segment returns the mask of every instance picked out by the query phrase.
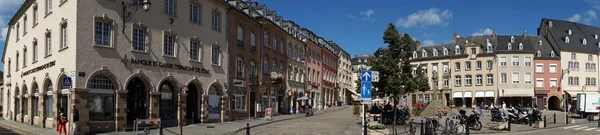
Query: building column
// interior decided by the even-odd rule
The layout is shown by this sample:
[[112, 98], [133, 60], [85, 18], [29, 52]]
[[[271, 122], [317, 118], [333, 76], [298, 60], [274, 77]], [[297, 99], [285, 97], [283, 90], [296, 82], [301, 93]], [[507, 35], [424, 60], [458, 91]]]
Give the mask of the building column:
[[227, 112], [228, 112], [229, 108], [229, 97], [226, 95], [225, 95], [221, 97], [221, 122], [224, 122], [229, 121], [229, 116]]
[[122, 131], [123, 131], [127, 124], [127, 107], [128, 109], [127, 102], [127, 98], [128, 90], [117, 90], [115, 100], [116, 98], [115, 117], [115, 132]]
[[160, 113], [159, 103], [160, 101], [160, 92], [156, 92], [153, 91], [149, 92], [150, 103], [149, 110], [149, 118], [152, 119], [159, 119], [160, 117], [159, 113]]
[[25, 96], [26, 100], [25, 98], [25, 104], [27, 104], [27, 110], [28, 111], [24, 112], [26, 117], [24, 119], [25, 123], [29, 125], [33, 125], [31, 124], [33, 121], [32, 117], [33, 113], [33, 106], [32, 101], [33, 103], [32, 99], [33, 95], [29, 94], [26, 94]]
[[34, 110], [37, 111], [38, 111], [38, 117], [35, 124], [36, 126], [44, 128], [45, 127], [44, 122], [46, 118], [46, 113], [45, 115], [46, 110], [45, 105], [46, 102], [45, 101], [46, 93], [38, 93], [39, 96], [37, 97], [38, 99], [38, 110]]
[[[68, 118], [70, 118], [69, 125], [71, 125], [72, 125], [73, 121], [73, 110], [72, 106], [75, 105], [79, 112], [79, 119], [77, 127], [78, 134], [87, 134], [91, 132], [90, 130], [89, 119], [89, 110], [87, 106], [89, 97], [88, 94], [88, 90], [86, 89], [76, 88], [72, 88], [70, 89], [71, 97], [70, 95], [71, 101], [70, 105], [65, 106], [68, 107], [69, 114]], [[67, 126], [67, 132], [73, 134], [73, 129], [69, 126]]]
[[19, 102], [18, 105], [19, 103], [19, 108], [17, 108], [17, 110], [19, 113], [17, 116], [17, 121], [20, 122], [24, 122], [23, 120], [24, 116], [23, 109], [23, 104], [24, 100], [23, 99], [24, 97], [20, 95], [18, 97]]
[[54, 90], [53, 92], [52, 90], [53, 97], [52, 97], [53, 102], [51, 107], [53, 108], [52, 114], [48, 114], [51, 115], [52, 115], [53, 119], [52, 120], [48, 120], [46, 121], [47, 125], [47, 127], [49, 127], [53, 129], [57, 129], [57, 120], [60, 118], [56, 117], [60, 114], [58, 114], [60, 102], [61, 97], [60, 99], [61, 92], [58, 90]]
[[208, 102], [207, 98], [208, 100], [208, 95], [204, 94], [200, 100], [202, 105], [200, 109], [200, 121], [201, 119], [200, 123], [207, 123], [208, 119]]

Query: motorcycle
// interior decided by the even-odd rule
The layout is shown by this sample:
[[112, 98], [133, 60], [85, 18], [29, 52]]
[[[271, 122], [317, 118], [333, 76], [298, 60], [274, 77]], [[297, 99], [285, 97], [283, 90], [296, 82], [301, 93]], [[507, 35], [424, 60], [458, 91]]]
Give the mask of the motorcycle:
[[542, 121], [543, 120], [541, 116], [541, 112], [536, 108], [533, 108], [531, 114], [531, 121], [534, 122]]
[[465, 124], [468, 128], [475, 130], [481, 130], [482, 128], [482, 124], [479, 120], [480, 117], [479, 116], [475, 110], [473, 110], [473, 114], [467, 117], [466, 115], [466, 111], [465, 111], [461, 109], [459, 112], [461, 115], [460, 122], [461, 124]]
[[491, 121], [502, 122], [500, 121], [505, 121], [506, 119], [506, 115], [501, 111], [497, 108], [493, 108], [492, 110], [491, 108]]
[[516, 113], [514, 109], [508, 109], [509, 120], [511, 123], [524, 124], [529, 123], [530, 119], [526, 109], [519, 109], [518, 113]]
[[[397, 124], [404, 124], [410, 117], [409, 110], [407, 109], [396, 109], [396, 120]], [[394, 112], [391, 110], [385, 110], [385, 112], [383, 114], [383, 120], [384, 124], [392, 124], [394, 120]]]

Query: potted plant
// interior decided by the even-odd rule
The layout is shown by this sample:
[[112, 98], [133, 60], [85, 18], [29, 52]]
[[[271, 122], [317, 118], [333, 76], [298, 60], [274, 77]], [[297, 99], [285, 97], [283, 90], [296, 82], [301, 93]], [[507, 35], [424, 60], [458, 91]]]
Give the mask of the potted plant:
[[358, 105], [354, 105], [353, 108], [353, 113], [355, 118], [357, 118], [360, 113], [360, 107]]

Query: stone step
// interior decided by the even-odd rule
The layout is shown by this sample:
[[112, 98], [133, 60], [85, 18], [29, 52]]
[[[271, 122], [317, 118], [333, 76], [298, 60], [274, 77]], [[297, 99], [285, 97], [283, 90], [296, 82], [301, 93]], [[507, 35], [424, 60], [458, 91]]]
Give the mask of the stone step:
[[447, 106], [443, 105], [443, 103], [439, 100], [432, 100], [428, 106], [420, 113], [420, 116], [437, 116], [438, 114], [438, 110], [441, 108], [445, 108], [449, 111], [450, 110]]

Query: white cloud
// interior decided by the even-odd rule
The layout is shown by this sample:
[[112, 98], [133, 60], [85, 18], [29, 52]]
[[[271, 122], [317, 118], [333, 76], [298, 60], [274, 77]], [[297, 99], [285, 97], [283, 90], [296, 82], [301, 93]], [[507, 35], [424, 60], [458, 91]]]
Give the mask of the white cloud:
[[348, 15], [348, 17], [353, 18], [358, 18], [356, 16], [352, 15]]
[[360, 12], [360, 15], [363, 16], [363, 20], [373, 20], [373, 21], [375, 20], [370, 17], [374, 14], [374, 11], [370, 9], [368, 9], [368, 10]]
[[600, 0], [586, 0], [586, 1], [589, 5], [590, 6], [593, 8], [598, 9], [596, 10], [600, 10]]
[[440, 9], [436, 8], [429, 8], [431, 9], [424, 10], [420, 10], [410, 15], [405, 18], [401, 18], [397, 20], [396, 24], [402, 26], [406, 28], [415, 27], [424, 27], [437, 25], [441, 25], [445, 26], [445, 25], [449, 24], [449, 22], [453, 17], [452, 13], [451, 11], [447, 9], [442, 11]]
[[487, 35], [491, 35], [493, 32], [493, 30], [489, 28], [485, 28], [487, 29], [481, 29], [478, 31], [473, 33], [472, 36], [478, 36]]
[[572, 17], [571, 16], [568, 20], [568, 21], [575, 22], [579, 22], [581, 19], [581, 15], [580, 17], [579, 13], [574, 14]]
[[423, 36], [426, 37], [432, 37], [436, 35], [436, 33], [434, 32], [430, 33], [423, 33]]
[[433, 40], [424, 40], [422, 43], [423, 46], [431, 46], [435, 44]]
[[597, 19], [597, 15], [595, 11], [591, 10], [588, 10], [586, 13], [586, 18], [584, 19], [584, 23], [587, 24], [591, 24], [592, 21]]

